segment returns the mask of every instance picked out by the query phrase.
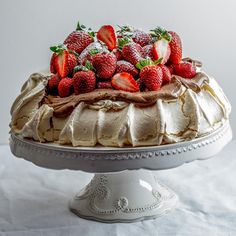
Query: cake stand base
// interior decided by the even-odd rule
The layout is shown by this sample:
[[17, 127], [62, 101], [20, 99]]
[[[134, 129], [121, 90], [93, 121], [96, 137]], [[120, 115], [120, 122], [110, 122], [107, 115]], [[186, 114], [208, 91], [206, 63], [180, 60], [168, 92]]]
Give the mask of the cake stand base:
[[155, 218], [163, 215], [174, 209], [178, 201], [177, 195], [171, 190], [157, 181], [157, 180], [152, 171], [144, 170], [128, 170], [123, 172], [104, 174], [96, 174], [89, 184], [85, 188], [80, 191], [70, 203], [70, 208], [73, 213], [83, 218], [104, 222], [130, 222]]

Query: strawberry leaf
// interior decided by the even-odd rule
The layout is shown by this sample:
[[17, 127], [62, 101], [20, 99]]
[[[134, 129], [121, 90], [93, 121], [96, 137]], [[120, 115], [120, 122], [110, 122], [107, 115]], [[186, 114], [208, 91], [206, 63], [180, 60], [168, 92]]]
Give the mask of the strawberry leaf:
[[163, 59], [162, 57], [157, 60], [153, 62], [155, 63], [153, 64], [157, 65], [161, 63]]
[[130, 42], [132, 41], [127, 37], [123, 37], [125, 38], [118, 38], [118, 46], [120, 50], [121, 48], [121, 51], [124, 46], [125, 45], [129, 43]]
[[152, 41], [156, 41], [163, 38], [167, 40], [169, 42], [170, 42], [172, 38], [171, 34], [169, 34], [167, 30], [163, 28], [159, 27], [154, 28], [156, 29], [150, 30], [151, 32], [151, 36], [152, 36], [154, 40]]
[[92, 64], [89, 60], [86, 60], [85, 65], [85, 67], [89, 70], [94, 70], [94, 68]]
[[153, 61], [149, 59], [144, 59], [146, 60], [141, 60], [135, 65], [137, 69], [141, 70], [143, 67], [150, 65], [156, 65], [154, 61], [153, 63]]
[[52, 46], [51, 45], [50, 50], [58, 55], [62, 53], [64, 50], [67, 50], [66, 46], [63, 44], [58, 44], [60, 45]]
[[93, 49], [92, 48], [89, 52], [91, 56], [92, 54], [92, 56], [97, 54], [101, 52], [101, 50], [96, 48]]

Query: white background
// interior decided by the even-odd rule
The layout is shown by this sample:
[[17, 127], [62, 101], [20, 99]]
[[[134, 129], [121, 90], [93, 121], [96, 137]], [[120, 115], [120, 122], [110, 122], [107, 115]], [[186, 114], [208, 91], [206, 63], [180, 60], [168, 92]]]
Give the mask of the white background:
[[[10, 118], [9, 112], [11, 104], [19, 93], [21, 86], [31, 73], [47, 68], [49, 64], [50, 56], [49, 46], [62, 42], [62, 41], [75, 27], [78, 19], [86, 25], [96, 29], [103, 24], [130, 24], [145, 29], [149, 29], [159, 25], [178, 32], [181, 36], [184, 48], [184, 55], [199, 59], [203, 62], [205, 71], [214, 76], [223, 88], [233, 107], [236, 107], [236, 16], [235, 12], [236, 8], [236, 1], [232, 0], [200, 0], [196, 1], [184, 0], [149, 1], [139, 0], [134, 1], [122, 0], [116, 1], [112, 0], [88, 1], [75, 0], [65, 1], [54, 0], [49, 1], [43, 0], [38, 1], [34, 0], [0, 0], [0, 87], [0, 143], [7, 143]], [[236, 132], [236, 113], [234, 108], [231, 117], [231, 122], [234, 132]]]

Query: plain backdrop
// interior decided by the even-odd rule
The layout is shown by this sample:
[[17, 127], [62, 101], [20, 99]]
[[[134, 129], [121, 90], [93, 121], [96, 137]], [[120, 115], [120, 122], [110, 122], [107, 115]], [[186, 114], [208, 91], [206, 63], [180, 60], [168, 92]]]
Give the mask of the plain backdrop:
[[150, 1], [138, 0], [134, 1], [122, 0], [117, 1], [113, 0], [87, 1], [75, 0], [47, 0], [0, 0], [0, 83], [0, 143], [7, 143], [9, 135], [9, 127], [10, 117], [9, 110], [16, 96], [19, 94], [21, 86], [31, 73], [44, 69], [48, 67], [51, 54], [49, 50], [50, 46], [61, 42], [69, 33], [75, 29], [78, 20], [96, 30], [103, 24], [111, 24], [115, 25], [130, 24], [143, 29], [150, 29], [159, 25], [171, 30], [178, 32], [182, 38], [184, 50], [184, 56], [190, 56], [196, 59], [200, 59], [203, 63], [205, 71], [216, 78], [219, 83], [223, 88], [233, 107], [231, 118], [231, 122], [234, 132], [236, 132], [236, 113], [234, 107], [236, 107], [236, 70], [236, 0], [201, 0], [196, 1], [184, 0], [165, 0], [160, 1], [154, 0]]

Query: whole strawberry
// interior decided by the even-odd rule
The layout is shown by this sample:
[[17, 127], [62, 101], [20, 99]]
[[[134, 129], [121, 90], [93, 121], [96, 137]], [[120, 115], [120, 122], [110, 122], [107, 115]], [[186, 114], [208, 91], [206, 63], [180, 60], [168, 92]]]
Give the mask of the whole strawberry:
[[179, 64], [175, 64], [174, 67], [174, 72], [172, 72], [176, 75], [180, 76], [184, 78], [193, 78], [196, 74], [196, 69], [191, 63], [187, 62], [183, 62]]
[[133, 31], [132, 40], [136, 43], [143, 47], [151, 43], [151, 38], [150, 34], [147, 33], [141, 30], [137, 29]]
[[100, 89], [113, 89], [113, 88], [110, 81], [105, 81], [107, 82], [98, 82], [97, 84], [97, 88]]
[[157, 65], [149, 65], [144, 67], [143, 67], [140, 72], [140, 77], [146, 88], [150, 91], [156, 91], [160, 89], [162, 84], [163, 77], [163, 73], [161, 67]]
[[139, 72], [135, 67], [135, 66], [131, 64], [131, 63], [124, 60], [121, 60], [117, 62], [116, 71], [117, 73], [124, 72], [130, 73], [133, 77], [136, 77], [139, 73]]
[[162, 69], [163, 77], [162, 81], [162, 85], [164, 85], [170, 82], [172, 77], [172, 76], [168, 67], [164, 65], [160, 65], [161, 69]]
[[135, 66], [136, 66], [136, 65], [139, 61], [143, 59], [142, 56], [142, 48], [139, 44], [132, 42], [130, 43], [129, 43], [123, 46], [122, 52], [123, 58]]
[[59, 82], [58, 89], [58, 93], [60, 97], [66, 97], [72, 94], [73, 92], [73, 80], [70, 78], [64, 78]]
[[122, 51], [118, 48], [116, 48], [112, 50], [112, 53], [116, 56], [117, 60], [118, 62], [118, 60], [122, 60]]
[[93, 36], [94, 36], [94, 32], [88, 31], [86, 31], [86, 27], [84, 25], [80, 25], [80, 23], [78, 22], [76, 31], [74, 31], [65, 39], [64, 43], [70, 51], [71, 50], [72, 50], [79, 54], [90, 44], [94, 41]]
[[154, 59], [153, 50], [153, 45], [149, 44], [151, 45], [147, 45], [142, 48], [142, 52], [143, 58], [148, 59], [156, 60]]
[[90, 70], [86, 70], [88, 71], [80, 71], [74, 74], [73, 78], [73, 82], [74, 90], [75, 94], [87, 93], [92, 91], [95, 89], [96, 83], [96, 78], [94, 72]]
[[56, 46], [53, 46], [49, 48], [54, 52], [51, 58], [50, 65], [50, 69], [52, 73], [58, 73], [61, 78], [63, 78], [67, 76], [72, 74], [74, 68], [77, 64], [77, 59], [75, 55], [67, 50], [64, 45], [60, 45]]
[[58, 93], [58, 85], [60, 81], [60, 78], [58, 74], [53, 74], [55, 75], [52, 75], [48, 81], [48, 86], [47, 84], [49, 94], [53, 95], [57, 95]]
[[178, 34], [172, 31], [169, 31], [169, 34], [171, 34], [172, 38], [169, 44], [170, 45], [171, 53], [169, 58], [169, 62], [176, 64], [179, 64], [181, 62], [182, 58], [182, 43], [180, 38]]
[[102, 52], [93, 56], [92, 63], [92, 64], [96, 71], [96, 73], [98, 77], [103, 79], [107, 79], [111, 78], [114, 73], [116, 69], [116, 64], [117, 60], [115, 55], [112, 53]]

